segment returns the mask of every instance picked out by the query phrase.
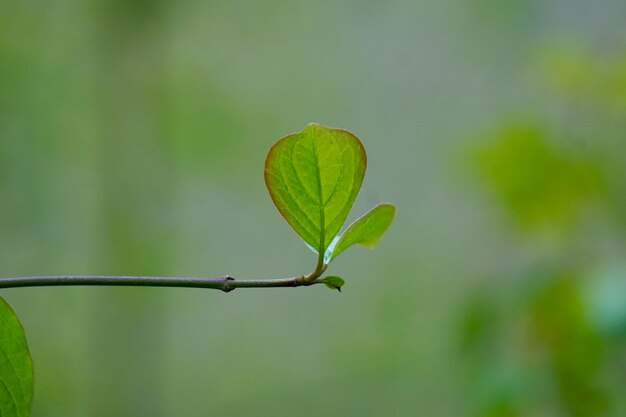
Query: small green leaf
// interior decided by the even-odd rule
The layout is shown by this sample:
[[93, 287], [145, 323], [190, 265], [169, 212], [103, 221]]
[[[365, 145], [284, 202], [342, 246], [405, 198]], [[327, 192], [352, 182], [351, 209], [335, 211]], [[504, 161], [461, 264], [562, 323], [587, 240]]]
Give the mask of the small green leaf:
[[331, 245], [330, 252], [328, 262], [349, 247], [355, 244], [359, 244], [368, 247], [373, 248], [392, 222], [395, 214], [395, 205], [384, 203], [377, 206], [351, 224], [346, 230], [338, 239], [335, 245]]
[[265, 181], [271, 197], [278, 210], [298, 235], [316, 252], [323, 253], [341, 228], [360, 189], [366, 168], [366, 155], [362, 143], [355, 135], [345, 130], [329, 128], [316, 124], [310, 124], [301, 132], [288, 135], [279, 140], [269, 151], [265, 165]]
[[328, 276], [320, 280], [330, 289], [335, 289], [341, 292], [341, 288], [345, 283], [345, 282], [341, 277], [335, 276]]
[[15, 313], [5, 300], [0, 297], [0, 417], [25, 417], [29, 416], [33, 389], [33, 377], [32, 362], [25, 337], [24, 331]]

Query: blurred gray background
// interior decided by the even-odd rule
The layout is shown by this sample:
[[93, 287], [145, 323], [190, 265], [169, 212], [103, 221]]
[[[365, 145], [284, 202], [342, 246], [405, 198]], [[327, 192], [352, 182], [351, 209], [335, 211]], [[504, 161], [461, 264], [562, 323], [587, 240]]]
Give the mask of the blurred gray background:
[[274, 209], [263, 182], [264, 155], [276, 140], [313, 122], [354, 131], [365, 143], [370, 167], [349, 221], [383, 200], [397, 204], [397, 219], [374, 252], [359, 248], [344, 253], [328, 270], [348, 281], [342, 294], [322, 288], [240, 290], [227, 294], [212, 290], [111, 288], [32, 288], [1, 291], [23, 320], [37, 370], [32, 417], [299, 416], [626, 416], [626, 24], [626, 3], [622, 0], [588, 1], [571, 0], [329, 1], [20, 1], [0, 0], [0, 275], [107, 274], [214, 276], [229, 274], [241, 278], [273, 278], [309, 273], [317, 260]]

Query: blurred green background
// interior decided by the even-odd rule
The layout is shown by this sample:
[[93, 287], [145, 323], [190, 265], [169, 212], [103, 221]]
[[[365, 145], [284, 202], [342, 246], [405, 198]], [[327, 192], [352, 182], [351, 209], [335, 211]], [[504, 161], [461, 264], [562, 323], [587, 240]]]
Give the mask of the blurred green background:
[[280, 137], [313, 122], [352, 130], [365, 142], [370, 166], [351, 220], [381, 200], [398, 204], [397, 219], [374, 253], [356, 248], [338, 258], [329, 271], [348, 280], [342, 294], [322, 288], [220, 291], [181, 289], [90, 288], [44, 288], [3, 290], [25, 325], [37, 371], [32, 417], [299, 416], [626, 416], [626, 385], [626, 3], [622, 0], [592, 2], [579, 0], [321, 1], [22, 1], [0, 0], [0, 275], [75, 274], [156, 274], [266, 278], [308, 273], [316, 259], [273, 208], [261, 176], [266, 151]]

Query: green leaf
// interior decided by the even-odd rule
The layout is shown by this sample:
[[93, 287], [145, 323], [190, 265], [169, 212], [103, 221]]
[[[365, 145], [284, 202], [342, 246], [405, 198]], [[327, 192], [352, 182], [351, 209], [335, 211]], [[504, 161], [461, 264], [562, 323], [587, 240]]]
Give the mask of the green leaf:
[[550, 134], [550, 129], [540, 124], [506, 125], [483, 145], [474, 151], [474, 164], [479, 177], [500, 201], [511, 216], [520, 226], [532, 230], [566, 230], [576, 227], [578, 218], [586, 205], [595, 198], [601, 198], [606, 185], [602, 170], [597, 159], [586, 152], [581, 152], [574, 147], [570, 149], [556, 145]]
[[316, 124], [310, 124], [301, 132], [288, 135], [279, 140], [269, 151], [265, 165], [265, 181], [271, 197], [278, 210], [298, 235], [315, 251], [323, 254], [344, 223], [347, 216], [361, 187], [366, 167], [366, 153], [360, 140], [353, 134], [345, 130], [329, 128]]
[[328, 276], [320, 280], [330, 289], [335, 289], [339, 291], [341, 291], [341, 287], [345, 284], [345, 282], [341, 277], [335, 276]]
[[25, 337], [24, 331], [15, 313], [5, 300], [0, 297], [0, 417], [25, 417], [29, 416], [33, 389], [33, 377], [32, 362]]
[[383, 203], [374, 208], [350, 225], [329, 250], [328, 262], [349, 247], [355, 244], [359, 244], [368, 247], [373, 248], [392, 222], [395, 214], [395, 206], [387, 203]]

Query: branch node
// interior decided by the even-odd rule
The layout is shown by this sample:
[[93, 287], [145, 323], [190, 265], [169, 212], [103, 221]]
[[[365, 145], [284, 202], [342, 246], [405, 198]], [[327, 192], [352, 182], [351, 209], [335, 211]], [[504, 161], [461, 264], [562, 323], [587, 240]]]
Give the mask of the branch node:
[[235, 288], [229, 285], [230, 280], [231, 281], [235, 281], [235, 278], [229, 275], [227, 275], [223, 277], [223, 284], [221, 288], [222, 291], [227, 293], [230, 292], [235, 289]]

